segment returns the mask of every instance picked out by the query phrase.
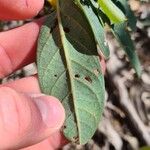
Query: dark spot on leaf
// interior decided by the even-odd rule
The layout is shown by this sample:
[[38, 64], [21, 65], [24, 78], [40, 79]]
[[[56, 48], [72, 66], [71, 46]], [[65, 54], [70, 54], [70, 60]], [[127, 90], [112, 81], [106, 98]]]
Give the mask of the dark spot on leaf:
[[67, 128], [65, 124], [63, 127], [65, 130]]
[[86, 76], [85, 79], [87, 81], [91, 83], [92, 83], [92, 79], [88, 76]]
[[71, 30], [67, 27], [64, 27], [64, 31], [65, 33], [69, 33], [70, 31]]
[[56, 73], [54, 76], [55, 77], [57, 77]]
[[80, 75], [79, 74], [75, 74], [75, 78], [80, 78]]

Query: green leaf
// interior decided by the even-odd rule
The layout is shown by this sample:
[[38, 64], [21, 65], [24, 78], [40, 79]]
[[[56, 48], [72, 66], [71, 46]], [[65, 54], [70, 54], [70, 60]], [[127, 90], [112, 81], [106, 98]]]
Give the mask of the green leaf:
[[113, 23], [120, 23], [126, 21], [126, 18], [123, 12], [110, 0], [98, 0], [99, 5], [102, 10], [108, 17], [111, 21]]
[[84, 144], [92, 137], [96, 130], [103, 112], [104, 104], [104, 95], [105, 91], [104, 82], [104, 78], [101, 72], [101, 67], [99, 62], [99, 58], [96, 47], [96, 43], [91, 29], [87, 20], [84, 16], [82, 12], [72, 0], [58, 0], [57, 8], [57, 12], [50, 15], [42, 27], [39, 37], [38, 46], [37, 60], [38, 72], [39, 80], [41, 89], [43, 93], [57, 97], [62, 103], [65, 109], [66, 113], [66, 119], [64, 125], [63, 132], [66, 138], [72, 141], [80, 144]]
[[113, 32], [115, 36], [118, 40], [123, 48], [123, 49], [126, 53], [130, 61], [136, 72], [139, 78], [141, 75], [141, 67], [139, 59], [135, 51], [135, 48], [130, 36], [130, 35], [126, 28], [126, 23], [122, 23], [120, 24], [113, 25], [115, 26], [112, 28], [112, 32]]
[[106, 41], [105, 32], [104, 28], [100, 22], [100, 21], [93, 9], [95, 9], [95, 11], [97, 11], [89, 0], [86, 1], [81, 3], [80, 0], [76, 0], [76, 3], [80, 8], [83, 12], [87, 19], [92, 29], [95, 39], [95, 40], [97, 43], [99, 47], [98, 50], [99, 50], [101, 54], [102, 53], [105, 58], [108, 58], [110, 54], [108, 46]]
[[117, 7], [121, 6], [119, 7], [122, 8], [123, 8], [123, 12], [124, 12], [128, 20], [129, 26], [134, 32], [136, 30], [136, 26], [137, 20], [134, 14], [129, 5], [127, 0], [115, 0], [119, 3], [121, 4]]

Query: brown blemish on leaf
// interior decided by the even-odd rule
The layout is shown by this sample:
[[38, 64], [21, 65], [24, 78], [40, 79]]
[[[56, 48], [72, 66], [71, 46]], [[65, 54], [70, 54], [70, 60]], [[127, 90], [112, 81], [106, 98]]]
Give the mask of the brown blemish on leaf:
[[92, 79], [88, 76], [86, 76], [85, 79], [87, 81], [90, 83], [92, 83]]
[[70, 31], [71, 30], [67, 27], [64, 27], [64, 31], [65, 33], [69, 33]]
[[96, 76], [98, 76], [100, 73], [101, 72], [97, 69], [93, 69], [95, 70], [93, 71]]

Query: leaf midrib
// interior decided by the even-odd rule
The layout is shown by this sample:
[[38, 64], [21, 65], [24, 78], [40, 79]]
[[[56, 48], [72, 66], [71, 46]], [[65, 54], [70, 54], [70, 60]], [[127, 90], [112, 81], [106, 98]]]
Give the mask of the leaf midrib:
[[60, 4], [59, 0], [57, 2], [57, 10], [58, 24], [60, 32], [60, 37], [62, 44], [63, 49], [64, 51], [64, 55], [66, 59], [66, 63], [67, 67], [70, 80], [71, 93], [73, 100], [74, 109], [76, 113], [75, 114], [75, 119], [77, 124], [78, 136], [80, 142], [80, 138], [79, 125], [79, 121], [77, 115], [76, 117], [77, 111], [74, 100], [75, 100], [75, 97], [73, 91], [72, 93], [73, 89], [73, 84], [74, 86], [73, 80], [71, 76], [72, 76], [74, 75], [69, 75], [73, 72], [71, 68], [71, 63], [69, 59], [69, 55], [68, 50], [66, 45], [65, 47], [65, 38], [64, 40], [65, 34], [63, 30], [61, 18], [60, 9]]

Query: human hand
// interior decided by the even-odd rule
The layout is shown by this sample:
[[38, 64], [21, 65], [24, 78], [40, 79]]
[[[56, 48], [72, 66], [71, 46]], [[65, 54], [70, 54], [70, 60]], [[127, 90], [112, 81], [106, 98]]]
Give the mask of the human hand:
[[[60, 102], [55, 98], [50, 96], [42, 95], [38, 84], [38, 80], [36, 76], [31, 76], [12, 82], [0, 85], [0, 150], [10, 149], [14, 150], [17, 149], [24, 148], [24, 150], [45, 150], [56, 149], [63, 144], [64, 139], [59, 131], [64, 121], [65, 115], [64, 110]], [[38, 22], [33, 22], [9, 31], [3, 32], [0, 33], [0, 79], [27, 65], [35, 61], [36, 51], [36, 43], [41, 23], [41, 21], [36, 21]], [[6, 20], [23, 19], [30, 18], [36, 15], [43, 6], [44, 0], [0, 0], [0, 20]]]

